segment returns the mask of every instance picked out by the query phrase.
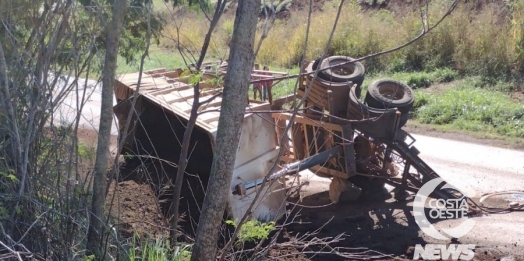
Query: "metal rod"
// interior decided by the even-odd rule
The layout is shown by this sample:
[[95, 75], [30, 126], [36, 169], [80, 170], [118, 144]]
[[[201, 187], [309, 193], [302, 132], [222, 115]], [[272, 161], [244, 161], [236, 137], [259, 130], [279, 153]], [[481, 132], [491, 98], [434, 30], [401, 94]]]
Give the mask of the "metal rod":
[[400, 119], [401, 115], [400, 111], [397, 110], [395, 114], [394, 122], [393, 123], [392, 136], [390, 137], [391, 141], [394, 141], [396, 136], [396, 134], [399, 128], [400, 123]]
[[391, 162], [391, 158], [389, 157], [391, 157], [392, 149], [388, 146], [386, 149], [384, 156], [383, 162], [382, 171], [386, 171], [387, 169], [387, 165], [389, 164], [386, 164]]
[[351, 126], [351, 124], [347, 124], [347, 125], [342, 126], [342, 132], [344, 152], [344, 158], [346, 169], [345, 167], [346, 172], [350, 177], [356, 175], [356, 165], [354, 145], [354, 132]]
[[407, 185], [407, 178], [409, 174], [410, 176], [409, 170], [411, 166], [412, 165], [408, 162], [406, 162], [405, 165], [402, 177], [401, 185], [401, 189], [404, 191]]
[[407, 197], [406, 189], [408, 188], [407, 182], [407, 178], [409, 174], [410, 164], [410, 163], [406, 161], [402, 177], [401, 184], [397, 187], [398, 191], [395, 194], [395, 199], [400, 200], [405, 200]]
[[[324, 163], [330, 159], [334, 157], [339, 156], [342, 152], [342, 146], [337, 146], [333, 148], [297, 162], [292, 163], [287, 165], [281, 170], [270, 175], [268, 181], [270, 181], [287, 175], [292, 174], [317, 165]], [[264, 182], [264, 178], [246, 183], [244, 186], [246, 190], [258, 186]]]
[[[422, 174], [422, 183], [424, 184], [429, 181], [435, 178], [440, 178], [440, 176], [430, 167], [412, 151], [409, 148], [405, 142], [392, 142], [391, 147], [396, 151], [411, 165], [420, 173]], [[448, 191], [438, 189], [434, 191], [435, 194], [444, 199], [455, 198], [461, 198], [453, 194], [446, 192]], [[445, 183], [444, 181], [439, 187], [443, 186]]]

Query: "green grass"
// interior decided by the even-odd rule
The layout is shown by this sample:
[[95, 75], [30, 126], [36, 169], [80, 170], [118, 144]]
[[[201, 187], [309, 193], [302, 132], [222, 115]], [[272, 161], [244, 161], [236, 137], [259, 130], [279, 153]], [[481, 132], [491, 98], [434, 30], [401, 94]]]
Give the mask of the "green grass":
[[180, 261], [189, 260], [191, 254], [190, 249], [190, 245], [186, 245], [171, 247], [169, 243], [166, 239], [161, 238], [153, 239], [144, 238], [140, 238], [138, 234], [135, 234], [132, 239], [132, 241], [128, 253], [128, 258], [123, 258], [123, 260], [127, 259], [130, 261], [140, 260], [159, 261]]
[[[185, 63], [179, 53], [174, 50], [169, 50], [161, 48], [157, 45], [152, 45], [150, 48], [149, 53], [144, 62], [144, 71], [160, 68], [165, 68], [169, 70], [177, 68], [181, 68], [185, 67]], [[141, 53], [135, 57], [134, 62], [126, 63], [125, 57], [119, 56], [117, 61], [116, 76], [123, 74], [129, 73], [138, 72], [140, 67]], [[101, 75], [101, 71], [102, 65], [99, 63], [103, 63], [103, 58], [97, 61], [93, 66], [92, 70], [89, 74], [89, 79], [97, 80]], [[80, 77], [86, 77], [86, 73], [82, 73]], [[194, 61], [189, 61], [190, 64]]]
[[[475, 131], [470, 131], [458, 128], [454, 125], [447, 124], [445, 125], [441, 125], [422, 123], [416, 119], [411, 119], [404, 128], [407, 131], [414, 134], [428, 135], [430, 136], [435, 135], [445, 137], [450, 137], [450, 139], [458, 138], [461, 139], [460, 135], [464, 135], [480, 141], [488, 139], [490, 144], [494, 146], [502, 147], [521, 150], [524, 149], [524, 139], [522, 138], [506, 136], [500, 135], [495, 132]], [[459, 136], [455, 136], [454, 134], [459, 134]]]
[[[386, 74], [378, 74], [367, 76], [363, 86], [363, 94], [372, 81], [383, 78], [390, 78], [398, 80], [407, 84], [415, 90], [415, 102], [413, 110], [414, 120], [420, 124], [429, 124], [435, 126], [441, 126], [439, 130], [463, 132], [473, 132], [518, 138], [524, 138], [524, 106], [509, 97], [508, 93], [515, 90], [516, 83], [482, 76], [476, 76], [461, 78], [458, 72], [445, 68], [430, 72], [401, 72]], [[427, 87], [443, 83], [447, 84], [436, 91], [428, 91]]]
[[[179, 53], [174, 50], [173, 51], [160, 48], [154, 44], [150, 49], [149, 56], [145, 59], [144, 64], [144, 71], [159, 68], [165, 68], [171, 70], [177, 68], [186, 67], [183, 60]], [[138, 72], [140, 67], [140, 56], [136, 57], [136, 61], [130, 64], [126, 64], [125, 59], [121, 58], [121, 56], [118, 60], [117, 69], [117, 75], [127, 73]]]
[[513, 100], [504, 93], [475, 87], [471, 80], [467, 79], [456, 83], [440, 93], [430, 93], [422, 91], [416, 91], [416, 99], [414, 109], [414, 116], [420, 123], [442, 125], [449, 125], [459, 130], [494, 133], [505, 136], [513, 137], [524, 138], [524, 105]]
[[[274, 85], [272, 89], [274, 99], [277, 99], [293, 93], [294, 91], [297, 79], [293, 78], [294, 79], [283, 80], [280, 82]], [[300, 70], [299, 69], [298, 67], [295, 67], [291, 69], [284, 69], [280, 68], [272, 69], [270, 70], [276, 71], [287, 72], [289, 76], [290, 75], [298, 74]], [[252, 95], [251, 92], [250, 95]]]
[[377, 80], [383, 78], [389, 78], [398, 80], [405, 83], [413, 89], [424, 88], [428, 87], [436, 83], [445, 83], [453, 81], [459, 78], [459, 73], [449, 68], [443, 68], [428, 72], [406, 72], [386, 73], [382, 73], [367, 75], [363, 85], [368, 86], [372, 81]]

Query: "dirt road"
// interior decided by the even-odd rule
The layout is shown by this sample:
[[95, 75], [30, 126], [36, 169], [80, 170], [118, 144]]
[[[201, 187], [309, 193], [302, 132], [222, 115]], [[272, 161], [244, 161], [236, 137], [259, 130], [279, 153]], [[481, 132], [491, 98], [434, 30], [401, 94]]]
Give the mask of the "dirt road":
[[[80, 117], [79, 124], [79, 129], [97, 130], [99, 125], [101, 105], [101, 89], [102, 84], [92, 80], [87, 80], [87, 85], [84, 79], [78, 79], [82, 86], [79, 86], [78, 93], [74, 90], [68, 93], [65, 97], [63, 101], [53, 115], [54, 124], [58, 125], [62, 125], [74, 122], [77, 115], [78, 108], [82, 107], [82, 116]], [[117, 121], [114, 119], [111, 133], [116, 136], [118, 133]], [[116, 104], [116, 98], [113, 98], [113, 104]]]
[[[303, 208], [300, 213], [302, 222], [307, 225], [295, 225], [292, 229], [300, 232], [320, 226], [332, 219], [318, 235], [328, 237], [344, 232], [350, 236], [344, 241], [337, 246], [346, 247], [365, 246], [385, 253], [406, 257], [406, 250], [412, 245], [430, 243], [450, 243], [450, 241], [439, 241], [424, 234], [416, 224], [412, 215], [413, 201], [397, 202], [388, 193], [369, 195], [361, 202], [347, 202], [320, 208]], [[418, 135], [413, 135], [417, 141], [415, 145], [421, 152], [420, 157], [424, 160], [445, 180], [460, 189], [473, 189], [479, 198], [480, 194], [511, 190], [524, 190], [524, 151], [511, 150], [477, 144]], [[457, 240], [462, 244], [476, 244], [476, 257], [484, 256], [478, 260], [486, 260], [511, 255], [524, 259], [524, 211], [501, 214], [487, 214], [472, 218], [476, 223], [472, 231]], [[301, 204], [310, 206], [330, 204], [326, 191], [329, 186], [329, 180], [317, 177], [309, 172], [304, 172], [303, 177], [312, 181], [310, 185], [303, 194], [305, 198]], [[514, 194], [499, 197], [486, 203], [493, 203], [489, 206], [506, 207], [510, 201], [524, 202], [523, 194]], [[462, 219], [440, 221], [433, 224], [437, 229], [455, 227], [462, 223]]]
[[506, 149], [483, 145], [418, 135], [413, 135], [417, 141], [415, 145], [421, 152], [421, 157], [425, 160], [444, 178], [448, 181], [457, 185], [463, 184], [471, 187], [481, 193], [515, 189], [524, 189], [524, 151]]
[[[479, 194], [513, 190], [519, 190], [524, 191], [524, 151], [511, 150], [463, 142], [440, 139], [418, 135], [414, 135], [417, 140], [416, 146], [422, 152], [421, 157], [425, 160], [447, 181], [458, 187], [467, 185]], [[473, 218], [476, 224], [473, 230], [459, 240], [464, 243], [469, 243], [502, 250], [509, 253], [524, 255], [524, 212], [516, 212], [512, 213], [485, 215]], [[524, 203], [524, 194], [514, 194], [502, 197], [495, 205], [499, 207], [506, 207], [509, 200]], [[439, 223], [439, 226], [454, 226], [458, 221], [445, 221]]]

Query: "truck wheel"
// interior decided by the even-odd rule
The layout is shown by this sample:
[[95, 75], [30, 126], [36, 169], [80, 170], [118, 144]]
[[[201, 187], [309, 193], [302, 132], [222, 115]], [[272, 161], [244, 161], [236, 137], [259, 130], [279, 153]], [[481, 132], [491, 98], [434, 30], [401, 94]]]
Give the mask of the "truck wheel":
[[368, 90], [366, 95], [365, 100], [368, 106], [381, 109], [392, 108], [396, 108], [403, 114], [407, 114], [411, 109], [413, 105], [414, 100], [414, 96], [413, 92], [411, 88], [405, 84], [395, 80], [389, 79], [381, 79], [376, 81], [375, 81], [368, 86]]
[[332, 66], [354, 60], [353, 58], [345, 56], [332, 56], [325, 58], [321, 63], [320, 68], [324, 71], [319, 72], [319, 77], [325, 80], [335, 82], [346, 82], [350, 81], [360, 87], [364, 79], [365, 75], [365, 69], [361, 62], [355, 62], [342, 65], [330, 69], [323, 70], [323, 69], [328, 68]]
[[[391, 108], [385, 109], [376, 108], [368, 106], [359, 101], [355, 93], [356, 87], [354, 86], [350, 91], [347, 114], [347, 118], [351, 120], [359, 120], [352, 123], [354, 128], [376, 139], [391, 138], [392, 132], [391, 133], [392, 128], [391, 127], [394, 121], [395, 109]], [[366, 120], [368, 119], [375, 119], [373, 120]]]

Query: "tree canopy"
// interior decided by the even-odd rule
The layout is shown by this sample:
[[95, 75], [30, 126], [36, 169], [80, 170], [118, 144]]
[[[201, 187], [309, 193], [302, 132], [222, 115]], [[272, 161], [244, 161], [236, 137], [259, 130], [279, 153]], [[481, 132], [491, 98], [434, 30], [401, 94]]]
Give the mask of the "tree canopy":
[[[75, 36], [70, 38], [64, 48], [84, 48], [86, 52], [98, 52], [105, 49], [111, 14], [111, 10], [114, 0], [78, 0], [64, 1], [54, 0], [50, 1], [38, 0], [19, 0], [17, 1], [0, 1], [0, 19], [4, 24], [0, 28], [0, 40], [5, 43], [6, 53], [13, 53], [13, 48], [25, 47], [27, 53], [32, 46], [23, 43], [29, 43], [31, 38], [43, 34], [49, 34], [44, 39], [50, 40], [50, 32], [35, 31], [41, 23], [48, 23], [48, 27], [43, 28], [52, 31], [61, 19], [68, 19], [67, 25], [75, 32]], [[137, 54], [145, 49], [148, 24], [153, 39], [158, 41], [165, 22], [161, 16], [154, 13], [148, 15], [148, 4], [150, 0], [131, 0], [129, 4], [124, 23], [124, 29], [121, 34], [121, 46], [119, 53], [128, 63], [133, 61]], [[57, 62], [66, 63], [70, 62], [60, 55], [67, 52], [56, 52], [52, 58]], [[71, 3], [71, 8], [67, 10], [61, 7]]]

